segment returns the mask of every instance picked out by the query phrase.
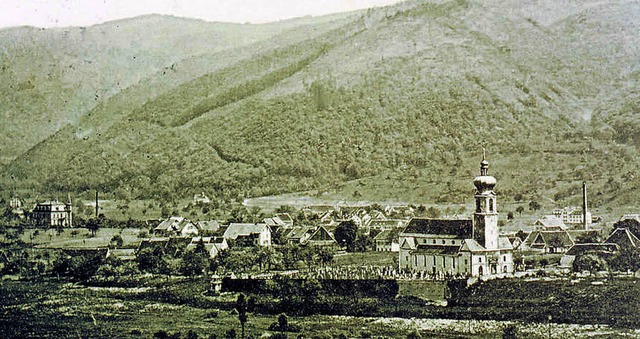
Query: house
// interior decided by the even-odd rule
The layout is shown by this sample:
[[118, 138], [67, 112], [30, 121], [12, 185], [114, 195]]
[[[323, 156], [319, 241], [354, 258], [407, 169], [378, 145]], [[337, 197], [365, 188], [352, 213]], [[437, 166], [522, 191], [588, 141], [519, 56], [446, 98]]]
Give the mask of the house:
[[277, 213], [274, 218], [278, 218], [284, 225], [286, 227], [293, 227], [294, 223], [294, 221], [290, 214], [288, 213]]
[[559, 228], [552, 228], [548, 230], [534, 230], [529, 234], [522, 244], [523, 250], [531, 250], [537, 252], [553, 254], [551, 253], [566, 253], [575, 243], [568, 232]]
[[263, 219], [263, 223], [267, 224], [270, 227], [278, 227], [276, 228], [283, 227], [288, 227], [287, 224], [279, 217], [275, 216], [270, 218], [265, 218]]
[[408, 206], [397, 206], [387, 205], [384, 209], [384, 213], [390, 218], [397, 218], [412, 217], [414, 214], [414, 210], [412, 207]]
[[155, 252], [159, 252], [160, 251], [164, 252], [166, 248], [170, 238], [168, 237], [156, 237], [152, 238], [148, 238], [142, 239], [135, 253], [137, 254], [146, 249], [150, 249]]
[[547, 215], [542, 218], [537, 220], [534, 224], [537, 230], [538, 229], [550, 228], [550, 227], [562, 229], [567, 229], [567, 227], [563, 221], [562, 222], [562, 218], [554, 215]]
[[512, 274], [514, 269], [513, 258], [513, 247], [507, 238], [499, 236], [498, 229], [498, 217], [496, 195], [493, 189], [496, 184], [496, 179], [487, 174], [489, 163], [483, 158], [480, 168], [480, 175], [473, 180], [476, 188], [475, 198], [476, 206], [473, 219], [443, 219], [413, 218], [399, 236], [400, 249], [399, 254], [399, 268], [408, 271], [420, 271], [435, 275], [459, 275], [476, 277], [499, 274]]
[[[560, 218], [564, 224], [571, 225], [583, 225], [584, 217], [582, 209], [578, 209], [577, 207], [567, 207], [560, 209], [554, 209], [551, 214]], [[587, 210], [586, 215], [587, 220], [590, 222], [592, 218], [591, 213]]]
[[299, 227], [295, 227], [288, 232], [285, 236], [288, 244], [298, 244], [304, 246], [310, 245], [308, 246], [331, 247], [329, 248], [338, 249], [339, 245], [331, 233], [323, 226], [303, 226]]
[[168, 219], [163, 221], [156, 227], [154, 229], [155, 234], [159, 235], [172, 236], [194, 236], [198, 235], [200, 231], [198, 226], [194, 223], [189, 220], [182, 217], [177, 217], [173, 216]]
[[63, 203], [55, 200], [39, 203], [38, 203], [33, 210], [32, 217], [36, 224], [37, 225], [43, 227], [54, 227], [58, 226], [65, 227], [72, 227], [72, 207], [70, 203]]
[[399, 240], [397, 231], [395, 232], [392, 230], [383, 230], [374, 237], [373, 239], [375, 246], [375, 251], [386, 252], [399, 252], [400, 250]]
[[161, 253], [171, 255], [178, 255], [181, 253], [183, 253], [187, 246], [191, 241], [192, 237], [186, 237], [173, 236], [169, 237], [158, 237], [142, 239], [138, 247], [135, 252], [137, 254], [146, 249], [150, 249], [156, 253]]
[[261, 223], [252, 224], [248, 223], [231, 223], [224, 233], [223, 237], [228, 241], [233, 240], [235, 245], [240, 246], [271, 246], [271, 230], [268, 225]]
[[220, 252], [229, 248], [227, 241], [224, 237], [195, 237], [191, 239], [191, 243], [187, 245], [186, 250], [192, 250], [196, 248], [199, 242], [203, 241], [202, 242], [210, 258], [216, 257]]
[[368, 226], [370, 230], [380, 231], [391, 230], [404, 227], [407, 221], [399, 219], [377, 219], [375, 220], [371, 220]]
[[507, 238], [511, 244], [511, 245], [514, 250], [519, 249], [519, 248], [522, 243], [522, 242], [521, 238], [515, 235], [508, 235]]
[[217, 232], [220, 228], [220, 226], [217, 220], [209, 220], [207, 221], [197, 221], [195, 224], [199, 231], [199, 234], [206, 235], [211, 235]]
[[618, 228], [613, 231], [605, 241], [605, 243], [612, 243], [617, 244], [621, 248], [638, 248], [640, 245], [640, 239], [632, 232], [627, 228]]
[[211, 202], [208, 196], [203, 192], [202, 192], [199, 194], [194, 195], [193, 200], [194, 203], [197, 204], [208, 204]]

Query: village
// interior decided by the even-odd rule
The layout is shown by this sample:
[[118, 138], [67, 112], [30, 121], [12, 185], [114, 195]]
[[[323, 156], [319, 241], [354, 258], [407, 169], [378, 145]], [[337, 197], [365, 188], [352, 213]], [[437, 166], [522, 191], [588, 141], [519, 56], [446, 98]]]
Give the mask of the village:
[[[460, 306], [474, 304], [472, 294], [502, 300], [489, 292], [469, 292], [476, 288], [492, 290], [500, 287], [485, 284], [494, 280], [498, 286], [515, 286], [534, 282], [533, 289], [547, 288], [545, 284], [556, 281], [566, 284], [544, 293], [558, 293], [569, 286], [582, 283], [594, 289], [625, 277], [635, 277], [640, 267], [640, 214], [626, 214], [615, 220], [605, 220], [588, 212], [586, 183], [582, 184], [582, 208], [570, 207], [558, 208], [541, 215], [526, 229], [504, 231], [505, 223], [499, 216], [499, 197], [494, 190], [497, 180], [488, 173], [489, 163], [483, 156], [478, 177], [473, 178], [473, 217], [466, 217], [464, 208], [448, 209], [450, 216], [433, 207], [401, 205], [358, 205], [336, 204], [311, 205], [298, 209], [283, 205], [266, 217], [253, 211], [232, 212], [230, 220], [193, 220], [176, 214], [159, 220], [115, 222], [101, 213], [98, 192], [93, 205], [95, 217], [78, 223], [72, 202], [54, 200], [37, 203], [33, 209], [27, 209], [19, 198], [11, 198], [4, 214], [0, 268], [3, 281], [70, 281], [96, 287], [154, 289], [159, 291], [200, 289], [206, 299], [249, 294], [253, 312], [292, 314], [377, 314], [392, 306], [398, 314], [414, 314], [449, 317]], [[193, 196], [193, 206], [205, 207], [212, 202], [204, 192]], [[557, 316], [560, 322], [585, 321], [578, 315]], [[543, 322], [546, 313], [542, 307], [529, 317]], [[188, 293], [178, 303], [196, 303]], [[518, 326], [510, 325], [499, 331], [518, 331]], [[355, 302], [357, 306], [349, 310], [345, 303]], [[507, 219], [515, 219], [514, 213], [509, 211]], [[379, 306], [365, 306], [374, 301]], [[552, 296], [544, 301], [553, 303]], [[513, 293], [523, 293], [517, 287]]]
[[[218, 220], [192, 220], [176, 215], [157, 221], [146, 221], [138, 231], [123, 241], [124, 226], [105, 243], [97, 244], [91, 241], [107, 224], [104, 215], [99, 214], [97, 194], [95, 204], [95, 217], [80, 225], [73, 222], [73, 205], [55, 200], [38, 203], [26, 218], [21, 199], [11, 198], [4, 218], [24, 235], [17, 235], [5, 230], [3, 243], [10, 244], [12, 238], [26, 237], [32, 251], [55, 251], [60, 262], [78, 255], [100, 260], [89, 267], [98, 268], [111, 257], [120, 263], [135, 262], [139, 270], [153, 273], [225, 276], [271, 276], [278, 274], [313, 276], [322, 279], [419, 279], [423, 280], [476, 279], [486, 280], [498, 277], [520, 277], [532, 274], [544, 275], [550, 272], [561, 274], [617, 272], [635, 272], [638, 268], [640, 214], [625, 214], [605, 227], [606, 222], [588, 212], [586, 183], [583, 183], [583, 206], [559, 208], [539, 217], [530, 228], [507, 233], [499, 229], [498, 197], [493, 190], [497, 180], [488, 174], [488, 161], [483, 158], [480, 168], [480, 175], [472, 181], [476, 188], [473, 218], [458, 214], [441, 216], [440, 211], [419, 206], [343, 205], [311, 205], [298, 210], [283, 206], [280, 211], [255, 222], [222, 222]], [[63, 274], [67, 273], [59, 267], [42, 268], [43, 263], [37, 255], [21, 259], [21, 252], [2, 250], [2, 275], [17, 273], [16, 260], [28, 266], [26, 271], [51, 269]], [[368, 252], [379, 252], [384, 262], [362, 260], [346, 267], [332, 267], [334, 258]], [[62, 243], [57, 246], [51, 240], [63, 233], [70, 234], [74, 240], [72, 245]], [[193, 196], [193, 203], [202, 206], [211, 203], [205, 192]], [[33, 241], [47, 233], [50, 241]], [[171, 263], [173, 259], [190, 260], [195, 262]], [[86, 228], [82, 242], [78, 241], [82, 228]], [[204, 258], [196, 260], [190, 254], [195, 252]], [[69, 271], [72, 266], [56, 263]]]

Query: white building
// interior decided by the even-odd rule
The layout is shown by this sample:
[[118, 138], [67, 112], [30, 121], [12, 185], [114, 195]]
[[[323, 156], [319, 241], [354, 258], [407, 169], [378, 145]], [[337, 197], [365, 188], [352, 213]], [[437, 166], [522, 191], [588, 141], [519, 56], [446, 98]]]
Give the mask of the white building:
[[496, 195], [493, 189], [496, 184], [496, 178], [487, 175], [488, 163], [484, 158], [481, 163], [480, 175], [473, 180], [476, 188], [475, 200], [476, 204], [473, 220], [465, 219], [435, 219], [413, 218], [399, 236], [400, 249], [399, 256], [399, 268], [403, 270], [424, 272], [435, 275], [447, 274], [469, 276], [483, 276], [495, 274], [506, 274], [513, 273], [514, 269], [512, 253], [514, 249], [507, 237], [500, 237], [498, 230], [498, 217]]
[[53, 227], [57, 226], [68, 227], [72, 227], [72, 208], [71, 204], [63, 203], [56, 200], [48, 201], [47, 202], [39, 203], [35, 206], [32, 216], [38, 226], [47, 227]]

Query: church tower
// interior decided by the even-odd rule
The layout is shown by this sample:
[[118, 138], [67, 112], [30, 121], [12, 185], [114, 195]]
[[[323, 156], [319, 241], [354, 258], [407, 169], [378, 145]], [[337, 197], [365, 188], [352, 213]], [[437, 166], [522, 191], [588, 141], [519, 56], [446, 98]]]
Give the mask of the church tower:
[[496, 195], [493, 189], [496, 184], [496, 179], [492, 176], [487, 175], [487, 171], [489, 164], [485, 157], [483, 148], [483, 159], [480, 168], [480, 175], [474, 179], [474, 184], [476, 188], [475, 199], [476, 206], [474, 214], [473, 239], [490, 251], [498, 249], [498, 216], [496, 200]]

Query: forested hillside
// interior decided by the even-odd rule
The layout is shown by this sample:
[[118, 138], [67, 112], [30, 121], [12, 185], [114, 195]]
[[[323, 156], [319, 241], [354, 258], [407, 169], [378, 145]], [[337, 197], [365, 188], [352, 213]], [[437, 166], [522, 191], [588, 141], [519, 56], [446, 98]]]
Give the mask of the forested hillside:
[[9, 187], [47, 192], [70, 191], [81, 192], [97, 188], [125, 199], [154, 197], [168, 201], [203, 191], [226, 197], [257, 196], [314, 189], [336, 189], [344, 195], [376, 199], [465, 202], [483, 145], [489, 150], [492, 173], [498, 177], [500, 193], [509, 196], [518, 193], [571, 203], [582, 180], [591, 181], [594, 204], [629, 203], [639, 196], [634, 191], [640, 176], [636, 145], [640, 141], [637, 117], [638, 50], [640, 6], [634, 1], [512, 1], [500, 2], [458, 0], [437, 2], [413, 1], [352, 15], [307, 22], [254, 43], [172, 63], [137, 84], [98, 101], [94, 108], [11, 162], [4, 171], [3, 180]]
[[[154, 81], [148, 77], [168, 77], [166, 73], [175, 73], [200, 75], [212, 71], [221, 60], [238, 61], [243, 53], [238, 48], [262, 42], [296, 29], [304, 31], [309, 24], [309, 19], [299, 19], [270, 24], [259, 25], [219, 23], [209, 23], [197, 20], [155, 15], [141, 17], [110, 22], [94, 26], [46, 29], [23, 27], [0, 30], [0, 115], [2, 122], [0, 137], [0, 164], [5, 164], [66, 125], [75, 124], [90, 110], [105, 103], [109, 98], [142, 82]], [[339, 20], [344, 15], [337, 15], [313, 19], [313, 26], [321, 31], [334, 20]], [[154, 82], [163, 82], [175, 86], [178, 79], [174, 76], [172, 80], [164, 79]], [[221, 52], [234, 50], [233, 54], [219, 56]], [[203, 58], [208, 61], [203, 68]]]

